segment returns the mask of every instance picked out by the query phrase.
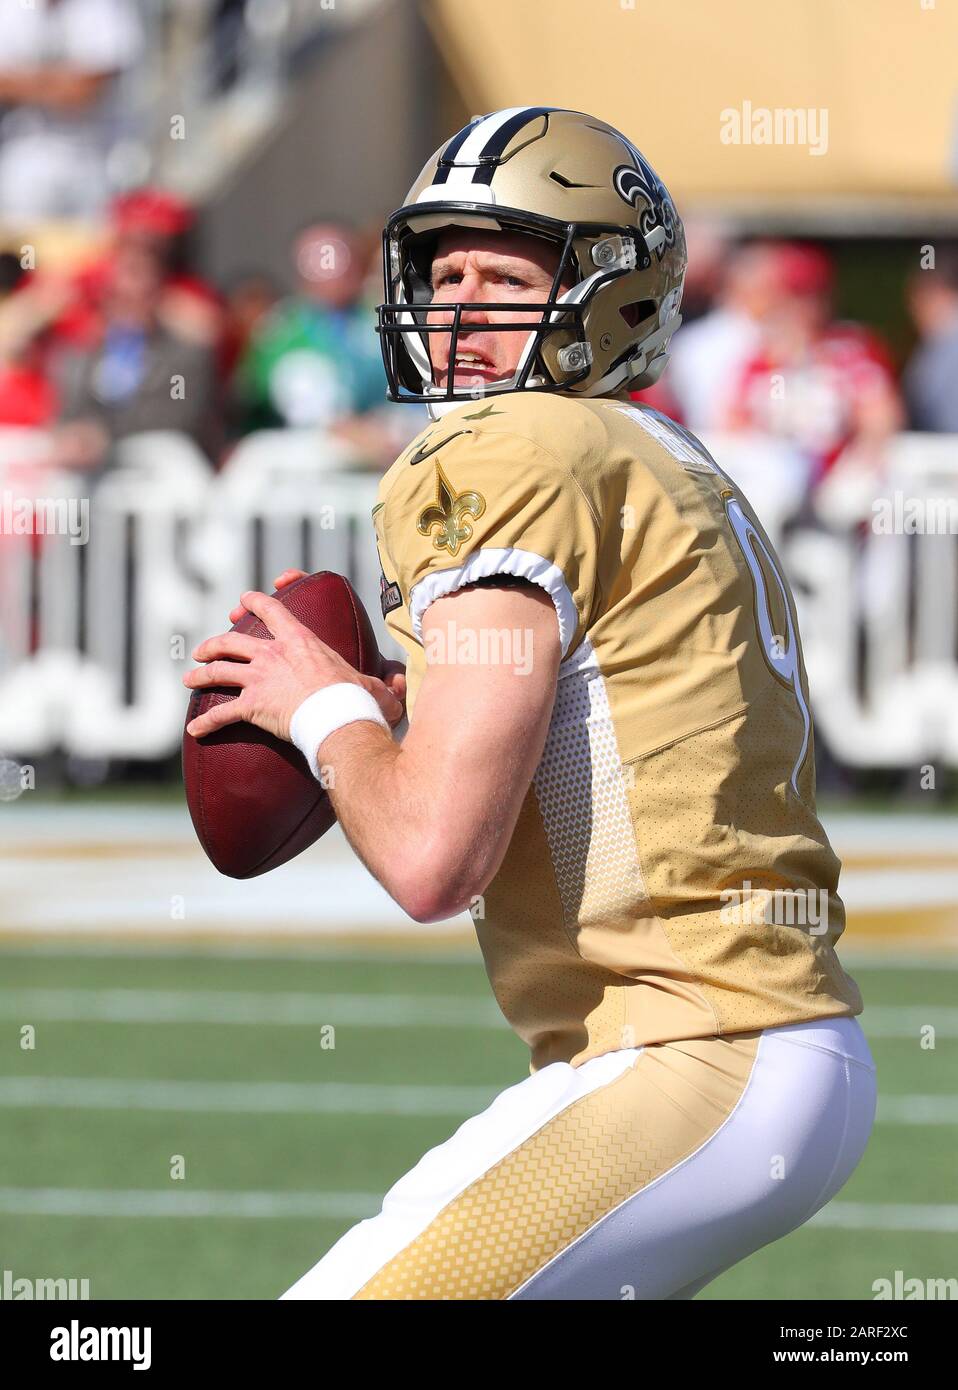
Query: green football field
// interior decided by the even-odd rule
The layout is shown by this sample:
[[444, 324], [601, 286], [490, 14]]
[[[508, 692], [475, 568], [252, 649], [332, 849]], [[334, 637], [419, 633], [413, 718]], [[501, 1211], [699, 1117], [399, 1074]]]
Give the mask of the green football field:
[[[92, 1298], [275, 1298], [357, 1220], [375, 1211], [385, 1189], [464, 1119], [528, 1071], [525, 1049], [500, 1020], [480, 964], [472, 954], [310, 949], [286, 955], [180, 947], [175, 950], [48, 945], [0, 948], [0, 1269], [27, 1278], [89, 1278]], [[852, 1180], [816, 1222], [758, 1253], [708, 1286], [700, 1298], [870, 1299], [877, 1278], [951, 1278], [958, 1274], [958, 1195], [955, 1178], [958, 1075], [954, 961], [924, 965], [906, 960], [851, 965], [866, 998], [865, 1025], [879, 1070], [881, 1109], [869, 1150]]]

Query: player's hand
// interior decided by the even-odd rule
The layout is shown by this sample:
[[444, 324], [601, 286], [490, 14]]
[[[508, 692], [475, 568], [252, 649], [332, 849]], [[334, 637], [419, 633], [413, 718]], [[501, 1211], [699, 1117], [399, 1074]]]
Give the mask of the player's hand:
[[[404, 663], [393, 660], [383, 661], [382, 682], [404, 707], [406, 701], [407, 687]], [[279, 591], [299, 579], [306, 577], [307, 572], [294, 568], [288, 568], [275, 578], [273, 582], [274, 589]], [[231, 611], [229, 615], [230, 622], [236, 624], [249, 610], [240, 602]], [[393, 719], [384, 707], [383, 714], [393, 726], [400, 722], [405, 712]]]
[[[274, 590], [281, 590], [298, 579], [306, 577], [306, 571], [291, 568], [286, 570], [273, 581]], [[236, 623], [249, 611], [240, 602], [230, 612], [229, 619], [232, 624]]]
[[234, 722], [247, 721], [288, 742], [291, 715], [308, 695], [331, 684], [353, 682], [373, 695], [389, 724], [396, 725], [404, 715], [402, 700], [393, 689], [404, 677], [390, 671], [386, 681], [363, 675], [289, 613], [278, 600], [254, 590], [241, 595], [243, 609], [258, 616], [273, 636], [272, 641], [233, 632], [222, 633], [199, 644], [191, 655], [203, 664], [184, 675], [183, 684], [196, 691], [211, 687], [240, 687], [237, 699], [220, 703], [188, 724], [187, 733], [200, 738]]

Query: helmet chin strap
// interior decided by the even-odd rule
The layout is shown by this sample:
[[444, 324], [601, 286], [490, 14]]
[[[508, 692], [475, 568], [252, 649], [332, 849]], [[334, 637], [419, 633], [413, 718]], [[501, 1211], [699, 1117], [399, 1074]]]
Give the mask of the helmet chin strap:
[[[425, 390], [434, 389], [441, 394], [441, 399], [426, 402], [427, 415], [431, 421], [436, 421], [463, 404], [471, 402], [477, 403], [485, 398], [487, 393], [473, 388], [450, 400], [445, 398], [444, 389], [426, 387]], [[526, 385], [536, 386], [547, 384], [544, 377], [530, 376]], [[492, 386], [506, 385], [515, 379], [515, 374], [509, 378], [504, 378], [500, 381], [491, 383]], [[505, 394], [493, 391], [490, 395]]]
[[451, 400], [444, 400], [426, 403], [426, 411], [428, 416], [431, 421], [437, 421], [447, 414], [452, 410], [457, 408], [464, 403], [465, 398], [455, 398]]

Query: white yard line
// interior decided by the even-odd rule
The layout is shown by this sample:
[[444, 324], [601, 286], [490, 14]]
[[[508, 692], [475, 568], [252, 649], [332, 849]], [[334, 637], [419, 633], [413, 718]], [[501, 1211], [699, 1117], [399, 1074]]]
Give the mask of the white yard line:
[[914, 1039], [917, 1043], [924, 1035], [923, 1029], [934, 1028], [935, 1038], [958, 1038], [958, 1007], [941, 1004], [908, 1005], [867, 1007], [859, 1019], [866, 1036], [877, 1039]]
[[232, 1024], [246, 1026], [320, 1026], [330, 1024], [339, 1026], [397, 1028], [431, 1027], [508, 1030], [508, 1026], [492, 998], [425, 995], [256, 992], [234, 991], [104, 989], [22, 989], [0, 988], [0, 1018], [27, 1023], [35, 1020], [73, 1022]]
[[812, 1218], [810, 1224], [815, 1226], [855, 1230], [950, 1233], [958, 1232], [958, 1205], [932, 1205], [832, 1202]]
[[355, 1114], [417, 1117], [438, 1116], [455, 1117], [478, 1112], [490, 1104], [498, 1092], [495, 1087], [322, 1082], [196, 1081], [0, 1076], [0, 1108], [124, 1110], [248, 1114]]
[[[334, 1025], [389, 1028], [442, 1027], [507, 1030], [507, 1025], [492, 998], [418, 994], [201, 990], [178, 990], [22, 988], [0, 988], [0, 1018], [27, 1023], [36, 1020], [65, 1022], [178, 1023], [289, 1026]], [[958, 1007], [941, 1004], [868, 1007], [860, 1019], [866, 1035], [874, 1039], [923, 1039], [925, 1029], [934, 1028], [936, 1038], [958, 1038]]]
[[199, 1191], [107, 1190], [0, 1187], [0, 1213], [8, 1215], [86, 1217], [200, 1217], [360, 1219], [377, 1213], [383, 1198], [371, 1194], [340, 1192]]
[[958, 1125], [958, 1097], [945, 1094], [916, 1094], [912, 1095], [879, 1095], [877, 1122], [883, 1124], [914, 1126]]
[[[107, 1079], [82, 1077], [0, 1077], [0, 1109], [74, 1109], [252, 1114], [355, 1114], [416, 1117], [473, 1115], [491, 1103], [498, 1091], [495, 1087], [475, 1085], [452, 1086], [351, 1082], [307, 1082]], [[886, 1126], [952, 1126], [958, 1124], [958, 1097], [947, 1094], [883, 1095], [879, 1098], [877, 1122]]]
[[[0, 1187], [0, 1214], [51, 1217], [186, 1218], [301, 1219], [361, 1219], [376, 1213], [383, 1195], [351, 1192], [326, 1192], [99, 1190], [89, 1189]], [[831, 1202], [808, 1223], [826, 1229], [909, 1232], [958, 1232], [958, 1205], [932, 1205]]]

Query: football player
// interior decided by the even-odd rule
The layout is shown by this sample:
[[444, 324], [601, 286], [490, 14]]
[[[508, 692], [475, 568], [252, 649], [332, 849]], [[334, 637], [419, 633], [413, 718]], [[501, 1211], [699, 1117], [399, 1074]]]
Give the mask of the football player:
[[[193, 722], [197, 735], [243, 717], [297, 743], [315, 768], [331, 769], [336, 815], [358, 856], [416, 920], [440, 920], [470, 907], [493, 989], [506, 1018], [531, 1049], [531, 1073], [425, 1157], [389, 1191], [378, 1215], [355, 1226], [283, 1296], [293, 1299], [687, 1299], [741, 1258], [803, 1224], [843, 1186], [861, 1158], [874, 1119], [875, 1068], [857, 1019], [862, 999], [834, 952], [844, 924], [836, 859], [815, 811], [812, 719], [793, 599], [778, 560], [749, 504], [693, 436], [627, 394], [659, 378], [678, 322], [686, 260], [682, 225], [666, 189], [637, 148], [608, 124], [575, 111], [524, 106], [477, 118], [433, 154], [385, 231], [386, 296], [379, 323], [391, 399], [427, 402], [433, 421], [384, 476], [373, 518], [382, 562], [385, 621], [408, 655], [407, 670], [379, 683], [354, 671], [263, 593], [244, 593], [241, 604], [271, 627], [273, 643], [228, 634], [202, 643], [188, 685], [239, 684], [241, 696]], [[404, 694], [410, 721], [404, 740], [392, 737]]]

